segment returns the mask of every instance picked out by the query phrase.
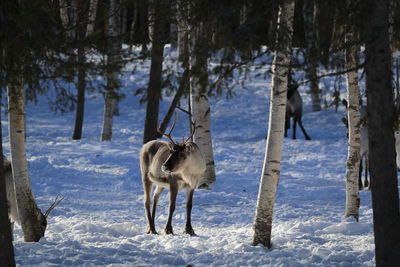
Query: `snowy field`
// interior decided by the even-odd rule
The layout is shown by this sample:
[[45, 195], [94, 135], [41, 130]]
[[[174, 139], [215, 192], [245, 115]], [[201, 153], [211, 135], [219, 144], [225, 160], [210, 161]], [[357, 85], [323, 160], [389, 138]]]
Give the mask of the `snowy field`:
[[[139, 167], [139, 151], [141, 147], [145, 113], [145, 107], [132, 92], [147, 83], [148, 61], [132, 75], [128, 66], [122, 90], [127, 95], [120, 103], [120, 116], [114, 119], [113, 142], [100, 142], [103, 105], [101, 94], [89, 94], [87, 98], [83, 137], [82, 141], [71, 141], [75, 113], [55, 114], [47, 108], [47, 98], [41, 97], [38, 105], [28, 104], [27, 109], [27, 150], [31, 183], [39, 205], [44, 211], [58, 194], [66, 198], [50, 217], [45, 237], [37, 243], [24, 243], [20, 226], [16, 228], [15, 245], [16, 261], [21, 266], [250, 266], [374, 266], [374, 242], [370, 191], [361, 192], [360, 222], [343, 218], [345, 201], [345, 165], [347, 154], [347, 141], [341, 120], [343, 109], [336, 113], [331, 109], [315, 113], [310, 112], [310, 98], [301, 87], [304, 103], [303, 124], [313, 140], [305, 141], [298, 127], [297, 140], [286, 138], [284, 142], [282, 168], [274, 214], [272, 234], [273, 249], [251, 245], [253, 233], [252, 226], [265, 147], [269, 106], [270, 80], [260, 77], [251, 79], [246, 89], [240, 88], [235, 89], [236, 96], [230, 100], [223, 97], [211, 99], [213, 144], [216, 164], [217, 180], [211, 191], [199, 190], [195, 192], [192, 220], [197, 237], [182, 234], [185, 221], [185, 193], [179, 193], [173, 224], [176, 236], [162, 234], [167, 217], [168, 197], [167, 191], [161, 195], [156, 223], [160, 235], [145, 235], [146, 222], [143, 206], [143, 195]], [[187, 134], [187, 116], [182, 113], [173, 134], [177, 139]], [[7, 121], [3, 115], [3, 126], [5, 153], [9, 157]], [[165, 98], [161, 105], [161, 117], [168, 107], [170, 98]]]

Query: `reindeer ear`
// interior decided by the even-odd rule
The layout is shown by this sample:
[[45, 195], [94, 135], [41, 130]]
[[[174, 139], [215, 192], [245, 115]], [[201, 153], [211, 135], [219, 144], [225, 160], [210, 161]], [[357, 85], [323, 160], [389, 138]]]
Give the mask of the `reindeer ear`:
[[189, 152], [193, 152], [195, 148], [194, 147], [192, 142], [187, 142], [185, 145], [185, 150]]

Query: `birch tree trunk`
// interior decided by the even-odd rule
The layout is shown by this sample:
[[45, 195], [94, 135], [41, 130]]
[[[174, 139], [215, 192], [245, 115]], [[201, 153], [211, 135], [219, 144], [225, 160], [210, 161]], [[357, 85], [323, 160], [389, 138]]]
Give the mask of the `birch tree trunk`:
[[87, 25], [86, 34], [86, 36], [88, 36], [94, 32], [95, 23], [96, 19], [98, 3], [98, 0], [91, 0], [90, 3], [89, 9], [89, 13], [88, 17], [89, 21]]
[[28, 171], [25, 147], [25, 113], [24, 90], [23, 83], [19, 80], [9, 84], [8, 88], [9, 126], [9, 131], [12, 165], [12, 169], [17, 203], [17, 207], [25, 242], [37, 242], [43, 235], [42, 229], [38, 217], [38, 212], [40, 212], [36, 204], [31, 188]]
[[376, 266], [399, 266], [400, 234], [400, 221], [399, 204], [398, 181], [396, 165], [395, 140], [393, 131], [395, 118], [393, 103], [391, 56], [389, 40], [389, 24], [388, 20], [389, 4], [388, 0], [379, 1], [367, 0], [365, 6], [367, 20], [365, 27], [369, 31], [365, 31], [365, 47], [366, 57], [365, 61], [367, 96], [367, 112], [370, 166], [371, 174], [371, 188], [373, 215], [376, 259]]
[[359, 195], [359, 186], [358, 182], [360, 163], [360, 148], [361, 144], [360, 139], [360, 95], [358, 82], [357, 65], [357, 61], [358, 45], [355, 45], [355, 41], [352, 24], [347, 26], [346, 39], [347, 48], [345, 52], [346, 66], [346, 70], [352, 70], [347, 72], [347, 90], [348, 106], [347, 111], [349, 135], [348, 144], [348, 155], [346, 169], [346, 198], [345, 217], [354, 217], [358, 222], [359, 216], [359, 206], [360, 202]]
[[[69, 12], [68, 12], [70, 7], [67, 0], [61, 0], [59, 1], [60, 9], [60, 16], [62, 24], [65, 29], [67, 29], [71, 26], [70, 25]], [[70, 35], [70, 31], [68, 30], [67, 31], [67, 35], [71, 37]]]
[[116, 97], [113, 96], [114, 92], [110, 91], [112, 90], [108, 90], [105, 94], [104, 103], [103, 124], [102, 132], [101, 137], [101, 141], [110, 141], [112, 138], [112, 133], [113, 117], [115, 104], [116, 100], [117, 102]]
[[118, 100], [117, 90], [119, 86], [118, 77], [118, 69], [119, 53], [120, 45], [119, 40], [117, 40], [119, 32], [118, 29], [119, 19], [117, 10], [119, 10], [119, 0], [110, 0], [107, 34], [109, 39], [107, 40], [108, 44], [107, 64], [108, 64], [107, 72], [106, 77], [107, 80], [106, 91], [104, 98], [105, 104], [104, 103], [103, 124], [101, 136], [101, 141], [110, 141], [112, 137], [112, 131], [113, 117]]
[[[199, 21], [191, 21], [190, 26], [189, 33], [189, 58], [190, 80], [190, 102], [192, 117], [193, 120], [196, 124], [196, 129], [194, 135], [194, 140], [204, 155], [206, 163], [206, 170], [201, 179], [199, 188], [209, 189], [209, 185], [216, 180], [215, 171], [215, 165], [213, 155], [210, 122], [210, 106], [207, 95], [208, 81], [208, 67], [207, 63], [208, 59], [208, 42], [206, 29], [205, 26], [206, 20], [203, 16]], [[196, 1], [192, 1], [195, 10], [199, 8], [198, 3], [193, 3]]]
[[280, 7], [278, 26], [276, 40], [276, 46], [275, 55], [273, 63], [273, 77], [270, 104], [270, 109], [268, 135], [264, 162], [257, 201], [256, 213], [253, 226], [254, 230], [253, 245], [262, 244], [270, 249], [271, 245], [271, 237], [273, 210], [280, 171], [281, 152], [284, 134], [285, 115], [286, 109], [288, 75], [291, 55], [294, 9], [294, 0], [283, 0]]
[[[5, 177], [4, 172], [3, 152], [2, 145], [0, 147], [0, 266], [15, 266], [14, 252], [13, 248], [11, 227], [8, 214], [8, 208]], [[1, 115], [1, 109], [0, 111], [0, 144], [2, 144], [2, 138]], [[0, 88], [0, 100], [2, 95], [1, 92], [2, 90]]]

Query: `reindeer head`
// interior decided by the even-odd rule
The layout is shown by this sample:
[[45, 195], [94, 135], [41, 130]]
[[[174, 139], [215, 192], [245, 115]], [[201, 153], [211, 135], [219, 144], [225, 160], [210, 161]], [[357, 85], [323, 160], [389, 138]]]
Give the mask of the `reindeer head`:
[[162, 168], [163, 171], [168, 173], [171, 172], [176, 172], [180, 170], [184, 170], [191, 169], [190, 172], [194, 173], [199, 172], [203, 172], [194, 170], [197, 169], [203, 169], [198, 167], [204, 160], [197, 145], [194, 143], [189, 141], [185, 141], [185, 142], [173, 144], [170, 148], [170, 153], [166, 161], [163, 163]]
[[166, 160], [162, 165], [162, 171], [168, 173], [172, 172], [176, 172], [180, 170], [186, 170], [190, 168], [192, 172], [197, 172], [195, 169], [201, 169], [199, 172], [202, 172], [204, 160], [199, 148], [195, 143], [190, 141], [193, 136], [196, 129], [196, 124], [192, 122], [192, 133], [187, 139], [180, 143], [174, 141], [171, 136], [172, 130], [174, 129], [176, 122], [176, 116], [175, 120], [168, 134], [163, 133], [159, 129], [159, 133], [165, 136], [170, 140], [169, 147], [169, 155]]
[[60, 202], [65, 198], [57, 196], [53, 203], [50, 206], [44, 214], [43, 214], [39, 208], [37, 208], [36, 213], [37, 219], [40, 224], [40, 231], [41, 229], [40, 237], [44, 237], [47, 226], [47, 219], [53, 209], [60, 204]]

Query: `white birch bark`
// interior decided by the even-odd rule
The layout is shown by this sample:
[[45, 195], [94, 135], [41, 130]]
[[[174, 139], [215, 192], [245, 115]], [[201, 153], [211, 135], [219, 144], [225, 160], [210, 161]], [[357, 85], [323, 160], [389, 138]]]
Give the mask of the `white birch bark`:
[[117, 0], [110, 0], [107, 34], [110, 39], [108, 41], [108, 47], [107, 64], [111, 65], [113, 69], [106, 75], [107, 83], [105, 96], [104, 101], [105, 99], [103, 118], [103, 124], [101, 136], [101, 141], [110, 141], [112, 137], [112, 128], [114, 111], [116, 108], [117, 102], [117, 95], [116, 91], [118, 86], [118, 73], [115, 66], [119, 60], [118, 55], [119, 45], [119, 41], [116, 39], [118, 35], [118, 19], [117, 4]]
[[110, 141], [112, 138], [112, 134], [113, 116], [116, 99], [115, 98], [111, 96], [111, 92], [106, 92], [105, 100], [104, 105], [103, 121], [103, 125], [101, 137], [101, 141]]
[[95, 22], [97, 13], [98, 1], [99, 0], [92, 0], [90, 1], [89, 12], [88, 17], [89, 21], [87, 25], [86, 34], [86, 36], [88, 36], [94, 32]]
[[60, 16], [63, 27], [66, 31], [67, 36], [72, 39], [74, 38], [74, 30], [72, 30], [72, 29], [75, 24], [73, 24], [73, 17], [72, 4], [73, 0], [71, 3], [71, 6], [68, 2], [68, 0], [61, 0], [59, 1], [60, 7]]
[[148, 2], [149, 6], [148, 11], [148, 34], [150, 43], [153, 44], [154, 29], [155, 17], [154, 15], [155, 11], [153, 7], [155, 5], [155, 1], [160, 1], [158, 0], [149, 0]]
[[200, 188], [209, 189], [209, 185], [216, 180], [215, 173], [215, 165], [213, 155], [210, 121], [210, 106], [207, 95], [208, 80], [207, 59], [208, 61], [207, 40], [203, 21], [195, 25], [191, 25], [189, 47], [190, 51], [189, 55], [190, 81], [190, 102], [193, 121], [196, 123], [196, 129], [194, 135], [194, 140], [204, 155], [206, 163], [206, 170], [204, 173], [200, 182]]
[[359, 205], [360, 201], [359, 196], [359, 183], [360, 153], [361, 142], [360, 127], [361, 120], [360, 119], [360, 95], [358, 81], [358, 76], [356, 68], [357, 66], [357, 60], [358, 46], [354, 44], [354, 35], [352, 31], [353, 27], [349, 26], [346, 33], [346, 40], [347, 48], [345, 52], [346, 64], [346, 70], [352, 70], [347, 72], [347, 88], [348, 106], [347, 110], [349, 139], [348, 148], [348, 155], [346, 169], [346, 198], [345, 217], [354, 217], [358, 222], [359, 214]]
[[191, 77], [191, 87], [190, 96], [192, 116], [194, 122], [196, 122], [196, 130], [194, 134], [194, 141], [199, 147], [203, 154], [205, 158], [206, 164], [206, 169], [200, 182], [200, 187], [207, 189], [211, 183], [215, 182], [216, 178], [215, 171], [215, 165], [213, 155], [212, 142], [210, 126], [210, 106], [207, 95], [199, 91], [199, 88], [192, 85], [195, 81]]
[[8, 114], [9, 118], [9, 130], [11, 154], [13, 176], [15, 193], [19, 218], [24, 235], [24, 240], [27, 242], [37, 242], [43, 235], [38, 218], [38, 212], [40, 212], [36, 204], [31, 188], [28, 171], [25, 147], [25, 116], [24, 89], [23, 84], [20, 80], [9, 85], [7, 89], [8, 95], [8, 104], [9, 110]]
[[59, 1], [60, 9], [60, 16], [62, 24], [64, 28], [68, 28], [69, 24], [69, 20], [68, 9], [69, 9], [68, 2], [67, 0], [61, 0]]
[[276, 41], [276, 49], [273, 64], [273, 77], [270, 104], [268, 135], [266, 146], [266, 150], [260, 184], [257, 202], [256, 213], [253, 226], [254, 230], [253, 245], [262, 244], [270, 249], [271, 243], [272, 218], [277, 186], [280, 173], [280, 168], [281, 154], [284, 132], [285, 117], [287, 97], [287, 87], [289, 66], [291, 57], [291, 52], [293, 25], [294, 7], [294, 0], [283, 0], [280, 8]]

